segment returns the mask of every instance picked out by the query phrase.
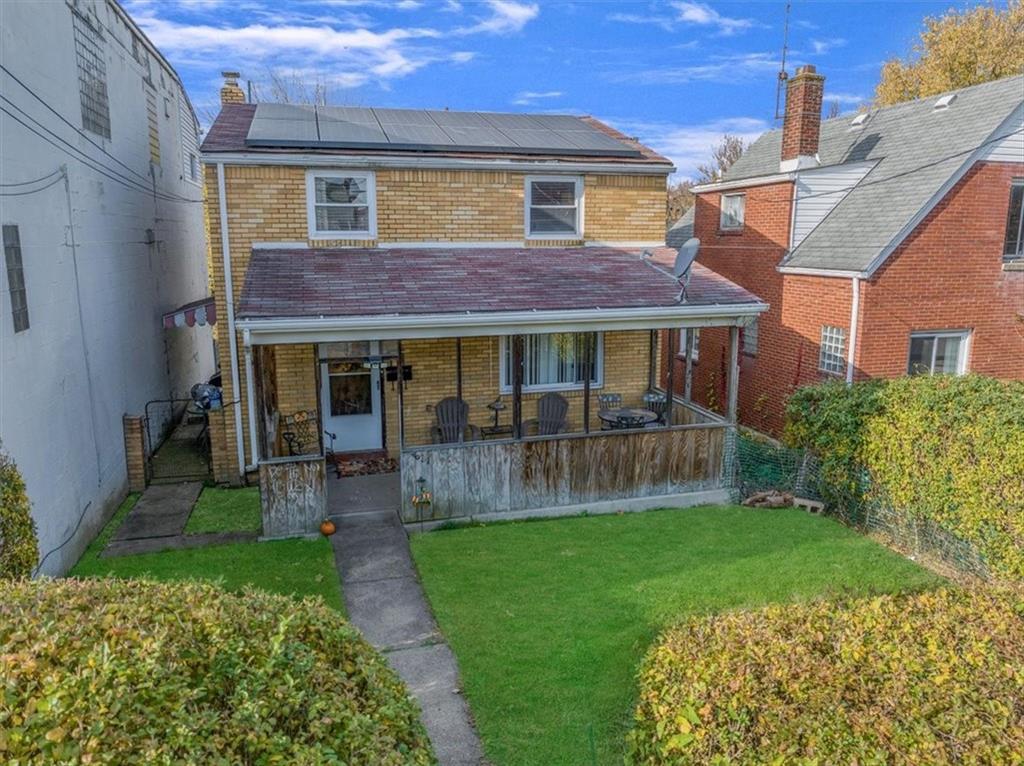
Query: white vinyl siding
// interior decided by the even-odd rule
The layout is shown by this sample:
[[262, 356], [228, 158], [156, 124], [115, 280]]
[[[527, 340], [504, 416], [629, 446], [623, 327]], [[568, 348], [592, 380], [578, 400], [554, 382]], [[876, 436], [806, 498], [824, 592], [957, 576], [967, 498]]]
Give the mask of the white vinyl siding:
[[178, 93], [178, 107], [184, 180], [199, 184], [201, 180], [198, 143], [198, 132], [195, 120], [187, 103], [184, 93]]
[[985, 161], [996, 162], [1019, 163], [1024, 162], [1024, 105], [1017, 109], [1015, 114], [997, 135], [1004, 137], [988, 145], [980, 159]]
[[874, 162], [860, 162], [802, 172], [797, 175], [794, 207], [791, 249], [797, 247], [800, 243], [842, 200], [856, 184], [860, 182], [873, 166]]
[[[603, 379], [603, 335], [599, 333], [551, 333], [525, 336], [523, 354], [523, 391], [552, 391], [584, 388], [584, 367], [585, 345], [588, 341], [594, 343], [591, 383], [592, 387], [601, 387]], [[508, 394], [512, 389], [512, 344], [509, 338], [501, 337], [501, 391]]]

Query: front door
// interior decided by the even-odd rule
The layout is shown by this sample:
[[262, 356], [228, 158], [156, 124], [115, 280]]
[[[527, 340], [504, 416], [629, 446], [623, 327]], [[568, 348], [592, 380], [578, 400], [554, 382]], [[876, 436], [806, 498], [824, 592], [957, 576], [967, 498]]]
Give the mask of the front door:
[[361, 360], [325, 360], [321, 362], [321, 404], [326, 447], [331, 448], [333, 434], [333, 450], [338, 452], [382, 449], [382, 428], [380, 374], [379, 366], [365, 366]]

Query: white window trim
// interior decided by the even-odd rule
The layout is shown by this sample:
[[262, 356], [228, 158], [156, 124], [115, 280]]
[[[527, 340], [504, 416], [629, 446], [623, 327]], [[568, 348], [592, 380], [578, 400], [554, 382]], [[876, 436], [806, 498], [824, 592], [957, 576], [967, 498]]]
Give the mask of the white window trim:
[[[512, 393], [512, 386], [511, 381], [507, 379], [505, 361], [507, 350], [508, 336], [499, 336], [499, 389], [502, 394]], [[604, 355], [603, 340], [603, 332], [597, 331], [596, 336], [596, 341], [594, 365], [596, 382], [591, 383], [591, 390], [603, 388], [603, 359]], [[583, 390], [585, 386], [583, 382], [577, 383], [533, 385], [523, 384], [522, 389], [523, 393]], [[575, 332], [571, 334], [584, 334], [581, 332]]]
[[[906, 374], [910, 375], [910, 357], [912, 341], [916, 338], [931, 338], [937, 340], [941, 338], [957, 338], [961, 340], [960, 351], [957, 361], [957, 369], [955, 375], [960, 376], [966, 374], [968, 370], [968, 365], [972, 332], [968, 330], [944, 330], [942, 331], [916, 331], [911, 333], [908, 342], [905, 368]], [[934, 343], [932, 349], [932, 355], [928, 375], [935, 375], [935, 361], [938, 343]]]
[[[325, 169], [307, 170], [306, 177], [307, 225], [309, 240], [337, 239], [342, 240], [373, 240], [377, 238], [376, 198], [375, 175], [372, 171], [339, 169]], [[316, 225], [316, 206], [315, 181], [321, 177], [347, 177], [362, 178], [366, 180], [367, 189], [368, 231], [345, 231], [317, 230]]]
[[[582, 176], [550, 175], [527, 175], [525, 179], [524, 198], [524, 231], [526, 240], [551, 240], [582, 239], [584, 229], [584, 185]], [[539, 181], [558, 181], [562, 182], [571, 181], [575, 183], [576, 230], [571, 233], [567, 232], [543, 233], [534, 234], [530, 232], [531, 219], [530, 214], [531, 208], [532, 184]]]
[[692, 361], [695, 363], [699, 361], [700, 350], [699, 346], [700, 338], [700, 328], [684, 328], [679, 331], [677, 355], [685, 360], [686, 354], [687, 336], [689, 332], [694, 332], [694, 340], [693, 357]]
[[[848, 363], [846, 357], [846, 353], [848, 341], [848, 333], [846, 328], [832, 325], [822, 325], [820, 330], [819, 343], [819, 352], [818, 371], [827, 375], [840, 376], [845, 376]], [[842, 335], [842, 344], [837, 355], [841, 361], [841, 366], [837, 369], [831, 369], [825, 366], [825, 338], [826, 330], [832, 330], [839, 331]]]
[[[720, 195], [720, 218], [719, 229], [723, 231], [738, 231], [743, 229], [745, 225], [745, 202], [746, 192], [740, 192], [738, 193], [724, 193]], [[727, 225], [725, 214], [725, 199], [737, 197], [743, 198], [743, 217], [738, 225]]]

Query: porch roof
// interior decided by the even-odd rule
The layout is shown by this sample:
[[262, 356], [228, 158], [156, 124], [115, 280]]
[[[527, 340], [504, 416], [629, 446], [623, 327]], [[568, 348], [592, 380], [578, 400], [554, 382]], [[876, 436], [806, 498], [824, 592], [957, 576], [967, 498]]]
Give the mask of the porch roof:
[[561, 325], [584, 321], [592, 323], [633, 321], [632, 326], [664, 327], [688, 317], [690, 324], [730, 324], [738, 317], [756, 315], [768, 307], [754, 295], [700, 264], [693, 265], [684, 303], [678, 300], [680, 286], [670, 271], [677, 252], [670, 248], [637, 249], [605, 247], [544, 248], [438, 248], [422, 249], [253, 249], [237, 313], [241, 327], [265, 332], [275, 329], [353, 329], [357, 327], [396, 328], [393, 337], [406, 337], [397, 328], [432, 326], [437, 337], [457, 326], [492, 328], [541, 323]]

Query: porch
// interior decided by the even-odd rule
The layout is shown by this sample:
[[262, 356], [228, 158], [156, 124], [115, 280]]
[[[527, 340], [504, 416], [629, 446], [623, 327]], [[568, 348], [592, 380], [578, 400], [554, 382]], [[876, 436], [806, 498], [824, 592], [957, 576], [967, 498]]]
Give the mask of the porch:
[[[683, 296], [680, 283], [646, 254], [615, 253], [571, 253], [579, 262], [576, 290], [560, 293], [566, 308], [496, 310], [475, 306], [472, 296], [457, 299], [466, 310], [436, 314], [350, 313], [339, 306], [339, 317], [253, 316], [261, 302], [252, 298], [260, 276], [250, 265], [240, 324], [244, 363], [247, 463], [260, 474], [267, 537], [309, 532], [323, 517], [367, 505], [393, 508], [407, 524], [427, 525], [453, 520], [627, 510], [723, 501], [728, 495], [738, 380], [739, 329], [767, 307], [749, 294], [696, 265]], [[732, 343], [724, 417], [666, 392], [678, 389], [676, 366], [661, 359], [663, 334], [674, 349], [682, 328], [728, 326]], [[374, 482], [332, 477], [336, 461], [355, 449], [390, 456], [398, 475], [375, 482], [383, 500], [352, 496]], [[602, 278], [602, 269], [635, 270], [641, 294], [621, 296]], [[508, 253], [459, 253], [459, 259], [492, 257], [507, 265]], [[550, 253], [530, 268], [551, 271]], [[268, 268], [268, 283], [278, 289], [277, 268]], [[411, 290], [421, 300], [417, 287], [396, 283], [392, 288]], [[322, 300], [347, 302], [333, 292]]]

